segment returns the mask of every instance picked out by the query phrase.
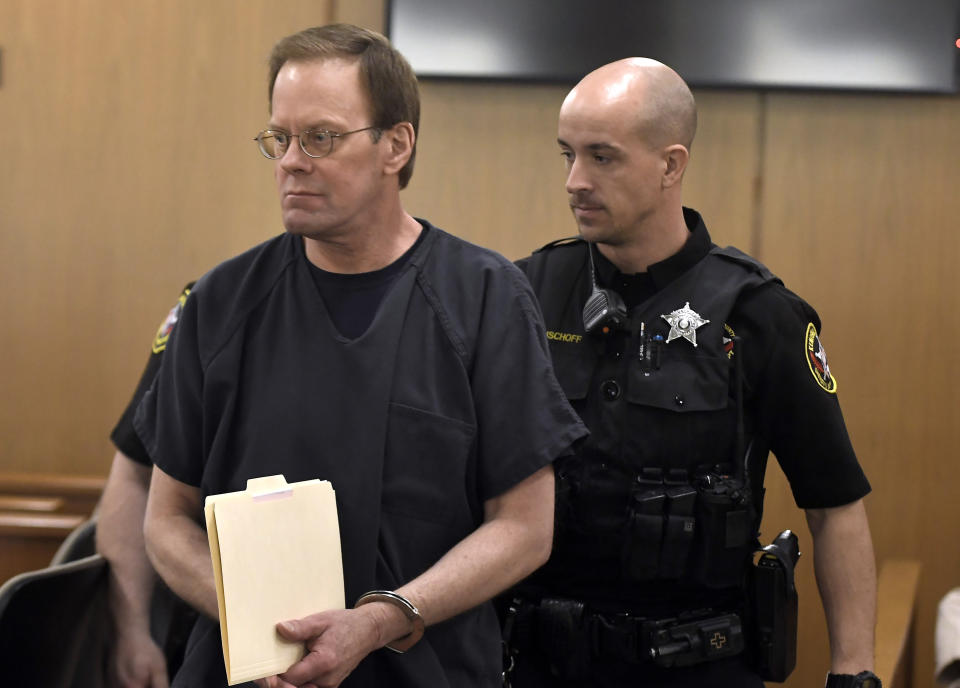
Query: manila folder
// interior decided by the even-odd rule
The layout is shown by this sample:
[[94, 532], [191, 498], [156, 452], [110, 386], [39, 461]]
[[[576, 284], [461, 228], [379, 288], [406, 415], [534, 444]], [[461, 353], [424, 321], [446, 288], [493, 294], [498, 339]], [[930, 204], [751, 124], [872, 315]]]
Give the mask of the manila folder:
[[222, 644], [228, 683], [232, 685], [284, 672], [305, 654], [304, 644], [286, 642], [276, 633], [275, 626], [280, 621], [295, 619], [326, 610], [344, 608], [344, 592], [339, 529], [334, 490], [328, 481], [312, 480], [287, 484], [282, 475], [249, 480], [245, 491], [207, 496], [205, 503], [205, 517], [217, 592]]

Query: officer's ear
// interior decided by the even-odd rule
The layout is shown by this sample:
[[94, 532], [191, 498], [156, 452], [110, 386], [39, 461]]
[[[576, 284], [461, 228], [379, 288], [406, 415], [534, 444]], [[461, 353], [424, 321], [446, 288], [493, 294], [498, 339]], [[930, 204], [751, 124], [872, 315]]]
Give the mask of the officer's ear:
[[684, 146], [679, 144], [675, 144], [667, 147], [664, 151], [663, 158], [665, 165], [661, 185], [663, 189], [669, 188], [679, 183], [682, 179], [689, 157], [689, 150]]
[[384, 162], [386, 174], [397, 174], [408, 162], [413, 152], [416, 136], [412, 124], [408, 122], [400, 122], [388, 129], [384, 130], [382, 135], [386, 145], [386, 153]]

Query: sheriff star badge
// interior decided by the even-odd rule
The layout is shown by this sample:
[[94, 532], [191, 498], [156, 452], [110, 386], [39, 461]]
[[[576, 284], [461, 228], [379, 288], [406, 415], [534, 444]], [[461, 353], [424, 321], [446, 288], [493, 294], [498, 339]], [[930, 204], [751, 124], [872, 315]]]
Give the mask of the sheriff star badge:
[[696, 330], [700, 327], [710, 322], [691, 309], [689, 302], [686, 302], [683, 308], [676, 309], [668, 315], [661, 315], [662, 318], [667, 321], [670, 326], [670, 331], [666, 341], [668, 343], [681, 337], [689, 341], [695, 347], [697, 346], [696, 335]]

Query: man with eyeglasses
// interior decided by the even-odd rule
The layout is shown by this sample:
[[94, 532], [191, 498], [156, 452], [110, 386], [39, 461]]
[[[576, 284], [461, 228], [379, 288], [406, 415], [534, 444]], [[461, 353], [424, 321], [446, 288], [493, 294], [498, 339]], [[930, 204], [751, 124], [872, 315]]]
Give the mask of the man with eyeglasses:
[[488, 599], [541, 565], [550, 553], [553, 513], [553, 462], [586, 433], [561, 393], [552, 372], [543, 326], [529, 286], [513, 264], [406, 214], [398, 198], [412, 171], [420, 107], [416, 81], [408, 64], [381, 35], [343, 24], [305, 30], [278, 42], [270, 58], [270, 124], [255, 138], [262, 154], [273, 160], [286, 233], [220, 265], [197, 282], [173, 331], [156, 384], [145, 396], [134, 423], [155, 464], [145, 526], [149, 557], [171, 588], [201, 612], [173, 686], [225, 685], [216, 598], [206, 537], [198, 524], [205, 495], [244, 489], [248, 478], [282, 473], [289, 482], [315, 478], [331, 480], [338, 502], [347, 604], [353, 609], [325, 611], [277, 625], [280, 636], [305, 645], [309, 653], [280, 676], [258, 681], [264, 686], [493, 686], [501, 679], [501, 650], [497, 620]]

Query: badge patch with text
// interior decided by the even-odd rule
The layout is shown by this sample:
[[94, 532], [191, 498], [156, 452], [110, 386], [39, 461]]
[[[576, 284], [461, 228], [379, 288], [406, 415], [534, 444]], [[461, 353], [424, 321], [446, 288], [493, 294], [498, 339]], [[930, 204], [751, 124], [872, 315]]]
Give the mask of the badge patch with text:
[[805, 352], [808, 365], [817, 383], [826, 391], [830, 393], [837, 393], [837, 382], [830, 371], [825, 350], [820, 342], [816, 328], [813, 323], [808, 323], [805, 339]]
[[166, 318], [159, 328], [152, 345], [152, 353], [158, 354], [165, 350], [170, 335], [173, 330], [175, 325], [179, 318], [191, 289], [189, 287], [184, 289], [180, 295], [177, 303], [169, 312]]

